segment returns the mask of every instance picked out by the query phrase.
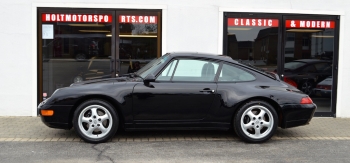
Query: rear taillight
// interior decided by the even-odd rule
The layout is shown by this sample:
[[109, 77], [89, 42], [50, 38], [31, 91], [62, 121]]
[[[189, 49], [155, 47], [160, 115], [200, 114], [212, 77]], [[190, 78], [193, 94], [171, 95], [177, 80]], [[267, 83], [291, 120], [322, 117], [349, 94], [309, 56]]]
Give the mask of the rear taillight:
[[316, 88], [320, 89], [331, 90], [332, 88], [332, 86], [330, 85], [317, 85]]
[[300, 104], [312, 104], [313, 102], [311, 98], [309, 97], [303, 97], [300, 102]]
[[289, 78], [285, 77], [283, 78], [284, 82], [285, 82], [297, 88], [297, 86], [296, 82], [295, 82]]

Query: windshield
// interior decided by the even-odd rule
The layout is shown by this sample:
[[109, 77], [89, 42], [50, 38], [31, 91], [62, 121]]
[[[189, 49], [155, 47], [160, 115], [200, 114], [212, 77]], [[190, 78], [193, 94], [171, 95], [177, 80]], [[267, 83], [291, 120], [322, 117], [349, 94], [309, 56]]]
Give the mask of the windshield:
[[160, 65], [166, 61], [168, 57], [168, 54], [167, 54], [157, 59], [155, 59], [150, 62], [135, 73], [136, 74], [141, 77], [144, 78], [149, 74], [153, 72], [157, 69], [158, 69]]
[[287, 69], [293, 70], [298, 68], [301, 67], [307, 63], [301, 62], [293, 61], [295, 62], [291, 62], [285, 63], [284, 68]]

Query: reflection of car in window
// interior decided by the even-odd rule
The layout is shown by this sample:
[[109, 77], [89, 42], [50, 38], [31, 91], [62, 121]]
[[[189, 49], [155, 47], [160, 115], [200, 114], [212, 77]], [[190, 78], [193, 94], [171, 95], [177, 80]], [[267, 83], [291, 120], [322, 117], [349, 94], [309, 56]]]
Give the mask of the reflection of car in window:
[[43, 44], [43, 53], [44, 57], [49, 58], [73, 58], [79, 61], [83, 61], [89, 59], [93, 57], [98, 57], [103, 58], [110, 56], [110, 50], [105, 50], [111, 46], [105, 46], [111, 43], [106, 39], [105, 35], [97, 34], [93, 35], [89, 34], [56, 34], [54, 39], [49, 42]]
[[314, 95], [316, 96], [325, 97], [331, 97], [332, 89], [332, 84], [333, 80], [332, 76], [330, 76], [328, 77], [316, 85], [316, 86], [313, 91], [314, 91]]
[[313, 90], [318, 83], [322, 81], [328, 77], [332, 75], [332, 62], [327, 60], [309, 59], [302, 59], [300, 60], [296, 60], [291, 62], [285, 63], [284, 70], [284, 81], [296, 87], [305, 93], [309, 95], [313, 94]]
[[111, 77], [109, 65], [110, 63], [109, 59], [97, 59], [97, 57], [92, 57], [87, 65], [87, 67], [79, 67], [79, 71], [81, 71], [73, 78], [73, 82], [76, 83], [88, 80], [97, 79], [109, 78]]

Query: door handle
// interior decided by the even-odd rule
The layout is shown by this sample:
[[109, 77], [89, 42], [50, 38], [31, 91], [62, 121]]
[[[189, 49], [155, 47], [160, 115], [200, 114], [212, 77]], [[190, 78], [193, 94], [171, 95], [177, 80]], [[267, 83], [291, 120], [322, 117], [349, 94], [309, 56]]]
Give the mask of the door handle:
[[212, 90], [208, 88], [206, 88], [201, 91], [199, 92], [205, 92], [214, 93], [215, 91], [216, 90]]

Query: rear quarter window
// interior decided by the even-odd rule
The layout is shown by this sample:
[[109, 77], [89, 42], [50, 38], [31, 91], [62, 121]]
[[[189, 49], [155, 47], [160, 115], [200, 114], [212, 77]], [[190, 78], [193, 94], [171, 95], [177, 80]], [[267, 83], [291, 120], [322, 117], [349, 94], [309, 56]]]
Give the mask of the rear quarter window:
[[218, 80], [220, 82], [243, 82], [252, 81], [256, 79], [254, 75], [244, 70], [234, 66], [233, 65], [223, 64], [223, 66], [220, 73]]

